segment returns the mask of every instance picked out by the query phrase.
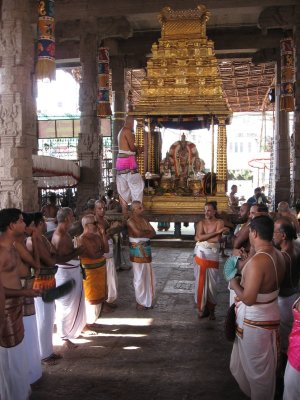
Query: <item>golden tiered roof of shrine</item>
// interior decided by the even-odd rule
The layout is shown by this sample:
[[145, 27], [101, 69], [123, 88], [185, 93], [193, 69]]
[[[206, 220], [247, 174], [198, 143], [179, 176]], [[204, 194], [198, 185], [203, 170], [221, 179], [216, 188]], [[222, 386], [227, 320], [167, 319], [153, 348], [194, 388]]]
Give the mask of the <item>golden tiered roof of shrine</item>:
[[159, 15], [161, 26], [161, 38], [152, 45], [151, 56], [147, 63], [147, 74], [141, 85], [141, 96], [132, 113], [141, 116], [183, 116], [187, 115], [204, 116], [230, 116], [231, 112], [223, 94], [222, 83], [214, 50], [214, 43], [206, 37], [206, 23], [209, 18], [209, 13], [204, 5], [200, 5], [195, 9], [174, 11], [169, 7], [165, 7]]

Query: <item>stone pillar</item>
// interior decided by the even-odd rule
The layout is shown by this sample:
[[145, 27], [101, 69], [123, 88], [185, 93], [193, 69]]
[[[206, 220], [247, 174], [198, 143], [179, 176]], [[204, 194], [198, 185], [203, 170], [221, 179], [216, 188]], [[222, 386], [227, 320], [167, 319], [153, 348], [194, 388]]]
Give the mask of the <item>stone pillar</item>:
[[114, 182], [116, 175], [116, 171], [115, 167], [118, 150], [118, 134], [120, 130], [124, 124], [126, 112], [125, 87], [124, 76], [124, 60], [123, 56], [110, 56], [110, 64], [112, 72], [112, 89], [114, 93], [114, 113], [112, 125], [112, 150], [113, 172], [113, 176]]
[[276, 86], [275, 91], [276, 95], [275, 108], [275, 123], [274, 158], [274, 171], [275, 175], [274, 198], [274, 204], [276, 210], [277, 204], [281, 201], [289, 201], [290, 197], [290, 140], [289, 136], [288, 113], [284, 111], [280, 111], [280, 92], [281, 74], [280, 61], [278, 61], [276, 65]]
[[294, 120], [294, 124], [292, 136], [291, 141], [291, 151], [293, 166], [292, 178], [291, 197], [292, 202], [295, 203], [300, 197], [300, 5], [296, 5], [295, 8], [296, 14], [295, 18], [294, 33], [295, 55], [295, 103]]
[[79, 106], [81, 112], [80, 125], [80, 131], [78, 147], [78, 155], [81, 174], [80, 181], [78, 185], [77, 208], [79, 214], [90, 197], [98, 200], [100, 191], [101, 166], [100, 162], [102, 150], [102, 145], [99, 134], [99, 122], [96, 109], [97, 99], [97, 41], [96, 28], [93, 32], [93, 21], [89, 21], [81, 24], [80, 53], [80, 58], [82, 69], [82, 80], [80, 85]]
[[0, 26], [0, 126], [0, 208], [17, 207], [25, 211], [38, 211], [38, 200], [37, 187], [32, 178], [32, 152], [36, 145], [36, 120], [35, 87], [33, 82], [34, 66], [34, 41], [30, 25], [31, 9], [28, 1], [20, 0], [2, 0], [2, 16]]
[[225, 117], [219, 117], [218, 128], [217, 152], [217, 195], [224, 195], [226, 191], [225, 185], [227, 180], [227, 139], [226, 132]]

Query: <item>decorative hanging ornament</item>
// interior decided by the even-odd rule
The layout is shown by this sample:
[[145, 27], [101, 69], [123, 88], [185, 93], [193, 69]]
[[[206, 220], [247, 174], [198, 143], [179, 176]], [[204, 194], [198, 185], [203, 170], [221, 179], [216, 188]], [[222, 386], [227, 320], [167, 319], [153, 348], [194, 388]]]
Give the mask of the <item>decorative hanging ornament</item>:
[[36, 75], [37, 79], [43, 79], [47, 78], [51, 80], [55, 80], [56, 76], [55, 53], [55, 32], [54, 9], [54, 0], [44, 0], [38, 2], [38, 58], [36, 66]]
[[285, 38], [280, 41], [281, 59], [281, 80], [280, 103], [280, 110], [289, 112], [294, 110], [295, 105], [294, 102], [294, 87], [295, 77], [294, 54], [294, 50], [293, 39], [289, 37], [290, 38]]
[[99, 47], [98, 50], [98, 80], [97, 103], [97, 115], [100, 117], [106, 117], [112, 115], [110, 103], [109, 79], [109, 52], [108, 48], [103, 47]]

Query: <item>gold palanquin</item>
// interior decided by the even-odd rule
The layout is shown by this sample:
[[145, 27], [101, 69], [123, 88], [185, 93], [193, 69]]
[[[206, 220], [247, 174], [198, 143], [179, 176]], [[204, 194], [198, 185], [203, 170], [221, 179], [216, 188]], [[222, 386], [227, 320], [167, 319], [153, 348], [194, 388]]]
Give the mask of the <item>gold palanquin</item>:
[[144, 195], [144, 205], [147, 210], [155, 214], [174, 214], [179, 213], [185, 215], [196, 214], [203, 211], [205, 202], [209, 200], [217, 201], [219, 210], [228, 212], [228, 200], [226, 194], [227, 172], [227, 151], [226, 124], [230, 122], [231, 112], [222, 91], [222, 84], [214, 51], [214, 43], [206, 37], [206, 23], [209, 18], [209, 13], [204, 5], [199, 5], [196, 9], [175, 11], [166, 6], [159, 15], [161, 26], [161, 37], [158, 42], [152, 45], [152, 54], [147, 63], [147, 74], [141, 85], [141, 97], [131, 113], [137, 121], [136, 136], [136, 145], [144, 147], [145, 151], [138, 158], [139, 171], [143, 175], [148, 171], [152, 173], [157, 173], [157, 147], [154, 140], [155, 128], [159, 123], [166, 120], [179, 121], [181, 125], [190, 120], [198, 122], [200, 127], [209, 127], [211, 123], [218, 125], [216, 171], [217, 179], [216, 192], [212, 195], [193, 196], [185, 197], [166, 193], [162, 196]]

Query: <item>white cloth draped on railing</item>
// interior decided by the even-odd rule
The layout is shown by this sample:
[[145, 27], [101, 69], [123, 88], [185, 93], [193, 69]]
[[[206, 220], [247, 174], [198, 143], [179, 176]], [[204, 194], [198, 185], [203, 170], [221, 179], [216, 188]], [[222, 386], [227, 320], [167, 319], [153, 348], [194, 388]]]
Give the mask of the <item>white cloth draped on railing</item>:
[[71, 187], [77, 185], [80, 177], [80, 168], [74, 161], [66, 160], [48, 156], [33, 155], [33, 177], [38, 183], [38, 188], [58, 188]]

